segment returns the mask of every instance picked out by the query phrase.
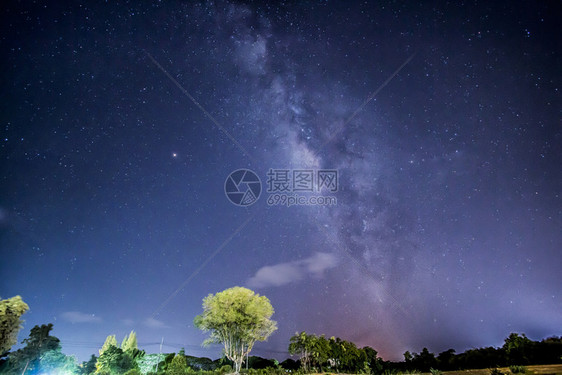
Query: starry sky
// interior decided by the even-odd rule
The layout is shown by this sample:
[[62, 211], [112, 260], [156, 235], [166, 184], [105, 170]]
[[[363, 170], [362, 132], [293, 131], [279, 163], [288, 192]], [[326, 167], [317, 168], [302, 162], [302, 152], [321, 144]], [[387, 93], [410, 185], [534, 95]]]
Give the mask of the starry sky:
[[[265, 343], [257, 344], [253, 354], [285, 359], [289, 337], [297, 331], [336, 336], [375, 348], [385, 360], [401, 360], [403, 351], [436, 351], [500, 345], [510, 332], [525, 332], [532, 340], [562, 334], [562, 173], [560, 3], [555, 1], [433, 2], [356, 1], [224, 2], [80, 2], [14, 1], [3, 4], [0, 17], [1, 89], [0, 112], [0, 295], [5, 298], [20, 294], [30, 306], [21, 340], [35, 324], [54, 323], [53, 334], [62, 340], [63, 351], [84, 360], [99, 348], [107, 335], [137, 331], [140, 347], [149, 351], [175, 352], [185, 346], [187, 354], [217, 358], [220, 347], [201, 348], [204, 335], [192, 326], [204, 296], [236, 285], [249, 287], [271, 300], [280, 329]], [[268, 205], [267, 174], [270, 169], [337, 170], [338, 178], [337, 205]], [[251, 169], [263, 184], [260, 197], [253, 205], [237, 206], [229, 201], [224, 190], [226, 178], [236, 169]]]

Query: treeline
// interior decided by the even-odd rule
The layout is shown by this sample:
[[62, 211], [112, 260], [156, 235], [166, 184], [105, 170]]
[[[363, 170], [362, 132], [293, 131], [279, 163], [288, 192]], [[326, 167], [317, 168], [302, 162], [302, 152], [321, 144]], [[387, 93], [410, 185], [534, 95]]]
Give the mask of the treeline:
[[[28, 338], [21, 341], [25, 346], [15, 351], [0, 354], [0, 374], [12, 375], [31, 374], [70, 375], [148, 375], [162, 375], [166, 374], [179, 375], [218, 375], [232, 372], [232, 362], [222, 358], [214, 361], [208, 358], [200, 358], [186, 355], [183, 349], [178, 353], [149, 354], [138, 348], [136, 333], [132, 331], [119, 345], [115, 335], [108, 336], [100, 350], [98, 356], [92, 355], [89, 360], [79, 364], [74, 356], [63, 354], [59, 338], [50, 334], [53, 328], [52, 324], [32, 327]], [[261, 369], [276, 363], [257, 357], [251, 357], [249, 362]]]
[[453, 348], [435, 355], [425, 348], [419, 353], [412, 353], [408, 351], [404, 353], [404, 361], [400, 362], [384, 361], [377, 356], [377, 352], [370, 347], [358, 348], [353, 343], [333, 337], [327, 340], [324, 336], [309, 335], [305, 331], [294, 335], [290, 341], [289, 350], [290, 354], [299, 356], [298, 366], [305, 372], [319, 372], [371, 373], [375, 374], [405, 372], [428, 372], [432, 370], [448, 371], [457, 370], [548, 364], [557, 364], [562, 363], [562, 337], [553, 337], [538, 341], [531, 340], [524, 334], [511, 333], [505, 340], [503, 346], [498, 348], [490, 347], [471, 349], [457, 355]]
[[498, 348], [490, 347], [471, 349], [457, 355], [453, 348], [440, 353], [436, 356], [425, 348], [419, 353], [404, 352], [404, 362], [386, 364], [397, 370], [404, 371], [418, 370], [423, 371], [428, 371], [433, 368], [444, 371], [483, 368], [548, 364], [557, 364], [562, 363], [562, 337], [553, 337], [538, 341], [530, 340], [525, 334], [511, 333], [504, 341], [503, 346]]
[[[31, 374], [70, 375], [209, 375], [225, 375], [233, 372], [233, 362], [224, 357], [214, 360], [204, 357], [198, 357], [186, 355], [183, 349], [178, 353], [147, 354], [144, 350], [138, 348], [136, 333], [132, 331], [119, 345], [115, 335], [109, 335], [98, 352], [98, 356], [94, 355], [87, 361], [78, 363], [74, 356], [63, 354], [59, 338], [51, 335], [53, 324], [32, 327], [29, 337], [23, 340], [24, 347], [14, 351], [5, 351], [0, 354], [0, 374], [12, 375]], [[281, 374], [299, 369], [299, 362], [289, 359], [281, 363], [276, 360], [267, 359], [251, 355], [248, 360], [248, 370], [242, 370], [250, 375]]]
[[[327, 372], [338, 373], [383, 374], [445, 371], [479, 368], [492, 368], [516, 365], [553, 364], [562, 363], [562, 337], [553, 337], [538, 341], [532, 341], [523, 334], [511, 333], [500, 348], [489, 347], [469, 350], [457, 355], [452, 348], [436, 355], [425, 348], [419, 353], [405, 352], [403, 362], [391, 362], [382, 360], [374, 349], [369, 347], [358, 348], [354, 343], [334, 337], [328, 338], [302, 332], [294, 335], [290, 340], [288, 351], [297, 359], [287, 359], [282, 362], [251, 355], [241, 372], [251, 375], [263, 375], [293, 373]], [[18, 350], [0, 355], [0, 374], [15, 375], [25, 374], [78, 375], [223, 375], [233, 373], [233, 363], [224, 357], [216, 360], [186, 355], [183, 349], [178, 353], [160, 354], [148, 354], [138, 348], [136, 334], [132, 332], [124, 338], [119, 345], [114, 335], [108, 336], [98, 355], [92, 355], [90, 359], [79, 364], [74, 357], [63, 354], [59, 339], [50, 335], [53, 324], [34, 326], [27, 338], [22, 343], [26, 345]]]

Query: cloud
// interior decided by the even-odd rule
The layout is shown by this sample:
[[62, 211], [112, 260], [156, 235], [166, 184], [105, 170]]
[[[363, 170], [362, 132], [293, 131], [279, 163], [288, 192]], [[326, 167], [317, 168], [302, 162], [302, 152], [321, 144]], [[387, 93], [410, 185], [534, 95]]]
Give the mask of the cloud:
[[134, 321], [133, 319], [125, 318], [126, 319], [122, 319], [121, 321], [124, 325], [129, 326], [133, 326], [135, 322]]
[[248, 282], [248, 286], [252, 287], [281, 286], [302, 279], [303, 276], [301, 266], [293, 262], [289, 263], [284, 263], [271, 266], [267, 266], [260, 268], [252, 278]]
[[76, 311], [70, 311], [62, 313], [61, 318], [73, 324], [76, 323], [98, 323], [102, 321], [102, 319], [94, 314], [88, 314]]
[[144, 325], [149, 328], [170, 328], [163, 322], [158, 320], [151, 317], [146, 319], [143, 322]]
[[325, 253], [318, 253], [302, 261], [305, 264], [307, 271], [317, 277], [322, 276], [323, 272], [328, 269], [334, 268], [337, 264], [337, 259], [333, 254]]
[[333, 268], [338, 264], [335, 255], [327, 253], [316, 253], [312, 256], [302, 260], [283, 263], [270, 266], [265, 266], [259, 269], [254, 276], [249, 279], [247, 283], [249, 287], [255, 288], [276, 287], [286, 285], [293, 282], [301, 280], [308, 275], [320, 278], [325, 270]]

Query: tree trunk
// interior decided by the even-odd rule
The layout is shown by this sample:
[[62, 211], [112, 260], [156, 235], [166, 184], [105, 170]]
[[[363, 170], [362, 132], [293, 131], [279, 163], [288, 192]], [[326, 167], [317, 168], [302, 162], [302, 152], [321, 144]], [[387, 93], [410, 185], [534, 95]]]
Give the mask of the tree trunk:
[[234, 362], [235, 366], [235, 373], [237, 374], [241, 373], [240, 372], [242, 361], [242, 359], [238, 359]]
[[27, 370], [27, 368], [29, 364], [29, 359], [26, 363], [26, 364], [22, 372], [22, 375], [24, 375], [26, 370]]

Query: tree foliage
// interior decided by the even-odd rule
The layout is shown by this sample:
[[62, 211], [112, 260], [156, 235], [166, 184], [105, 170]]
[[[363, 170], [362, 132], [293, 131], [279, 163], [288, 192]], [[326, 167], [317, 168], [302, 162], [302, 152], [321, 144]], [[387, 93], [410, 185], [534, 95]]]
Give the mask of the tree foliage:
[[502, 348], [505, 352], [507, 360], [510, 365], [526, 365], [530, 363], [529, 357], [529, 353], [532, 349], [533, 345], [533, 341], [528, 338], [525, 334], [511, 333], [505, 340]]
[[139, 371], [139, 359], [144, 356], [145, 352], [138, 349], [136, 333], [132, 330], [129, 335], [126, 335], [122, 341], [121, 345], [119, 348], [115, 335], [109, 335], [106, 339], [102, 347], [99, 351], [100, 356], [97, 359], [95, 366], [96, 369], [95, 374], [122, 374], [126, 372], [133, 374]]
[[122, 374], [133, 369], [138, 369], [138, 365], [130, 355], [114, 345], [110, 345], [99, 357], [96, 364], [96, 374], [107, 374], [111, 375]]
[[17, 343], [17, 335], [22, 326], [23, 321], [20, 318], [25, 312], [29, 310], [29, 306], [24, 302], [20, 296], [17, 296], [4, 300], [0, 300], [0, 356], [9, 351], [12, 346]]
[[311, 362], [313, 357], [312, 353], [314, 350], [314, 346], [313, 341], [316, 337], [308, 334], [304, 331], [294, 334], [290, 339], [288, 350], [290, 355], [298, 355], [300, 361], [303, 368], [305, 372], [309, 371]]
[[184, 355], [180, 353], [176, 354], [167, 368], [167, 374], [172, 375], [186, 375], [189, 369], [185, 355]]
[[120, 348], [118, 345], [115, 335], [109, 335], [106, 339], [102, 347], [99, 351], [100, 355], [96, 362], [96, 374], [121, 374], [128, 372], [131, 374], [138, 373], [140, 360], [145, 354], [145, 352], [138, 349], [136, 333], [132, 331], [123, 338]]
[[49, 366], [49, 362], [42, 362], [42, 359], [55, 360], [55, 358], [62, 359], [63, 354], [61, 353], [60, 340], [56, 337], [49, 335], [54, 325], [48, 324], [33, 327], [30, 332], [29, 337], [23, 340], [24, 347], [16, 351], [9, 354], [7, 363], [4, 367], [3, 373], [14, 374], [21, 374], [24, 372], [36, 372], [40, 371], [42, 365]]
[[123, 340], [121, 345], [121, 349], [125, 352], [133, 353], [134, 352], [139, 349], [138, 348], [137, 339], [136, 334], [133, 329], [130, 333], [130, 334], [125, 336]]
[[419, 353], [404, 353], [405, 361], [401, 363], [386, 363], [386, 369], [400, 371], [427, 371], [432, 368], [444, 371], [505, 367], [512, 366], [553, 364], [562, 363], [562, 337], [553, 337], [538, 341], [531, 340], [525, 334], [511, 333], [505, 340], [502, 347], [488, 347], [469, 349], [462, 353], [456, 354], [453, 348], [440, 353], [437, 357], [426, 348]]
[[48, 351], [41, 356], [39, 362], [40, 373], [45, 373], [51, 375], [62, 375], [73, 374], [78, 373], [78, 367], [76, 359], [74, 356], [68, 356], [62, 353], [60, 348]]
[[330, 338], [330, 349], [331, 347], [330, 357], [337, 363], [336, 370], [339, 371], [345, 371], [349, 372], [364, 368], [366, 359], [365, 353], [358, 349], [354, 343], [336, 338]]
[[93, 354], [92, 354], [89, 360], [81, 363], [78, 373], [82, 375], [88, 375], [93, 374], [96, 370], [97, 357]]
[[277, 329], [276, 322], [270, 319], [274, 312], [268, 297], [260, 296], [247, 288], [235, 287], [220, 292], [215, 295], [211, 294], [203, 299], [203, 313], [195, 318], [194, 322], [196, 326], [206, 332], [210, 332], [210, 336], [204, 343], [219, 343], [223, 344], [226, 357], [234, 362], [236, 373], [239, 373], [243, 360], [252, 349], [256, 341], [264, 341]]
[[159, 363], [165, 359], [165, 355], [161, 355], [156, 353], [154, 354], [147, 354], [143, 356], [135, 358], [135, 361], [137, 364], [141, 373], [145, 374], [155, 372], [158, 367], [159, 369]]
[[99, 351], [99, 355], [101, 356], [105, 351], [111, 347], [118, 347], [117, 341], [115, 335], [108, 335], [102, 347]]
[[360, 349], [352, 342], [333, 337], [328, 340], [323, 335], [319, 336], [308, 334], [303, 331], [294, 335], [290, 340], [289, 350], [290, 355], [299, 355], [299, 360], [304, 371], [308, 372], [313, 370], [324, 371], [328, 369], [337, 372], [365, 372], [382, 371], [382, 360], [377, 357], [377, 352], [368, 346]]

